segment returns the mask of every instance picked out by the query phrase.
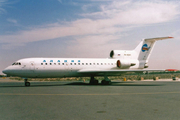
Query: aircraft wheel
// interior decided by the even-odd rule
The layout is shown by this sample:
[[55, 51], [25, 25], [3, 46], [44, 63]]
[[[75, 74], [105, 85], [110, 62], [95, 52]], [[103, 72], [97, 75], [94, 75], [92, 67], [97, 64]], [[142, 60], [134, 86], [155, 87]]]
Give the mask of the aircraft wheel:
[[105, 85], [105, 82], [107, 81], [103, 80], [101, 82], [102, 85]]
[[98, 80], [95, 80], [94, 83], [96, 86], [98, 84]]
[[101, 82], [102, 85], [111, 85], [111, 81], [107, 81], [103, 80]]
[[111, 85], [112, 84], [111, 81], [108, 81], [108, 85]]
[[97, 85], [98, 84], [98, 80], [90, 80], [90, 84], [93, 85]]
[[30, 86], [30, 82], [25, 82], [25, 86]]

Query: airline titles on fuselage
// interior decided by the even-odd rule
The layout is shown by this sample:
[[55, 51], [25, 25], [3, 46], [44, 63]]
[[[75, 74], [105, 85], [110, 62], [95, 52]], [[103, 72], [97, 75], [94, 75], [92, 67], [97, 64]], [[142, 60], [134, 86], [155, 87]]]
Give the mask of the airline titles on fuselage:
[[[70, 65], [73, 65], [74, 62], [74, 65], [113, 65], [112, 61], [111, 63], [94, 63], [96, 62], [92, 63], [91, 62], [89, 63], [81, 63], [81, 60], [76, 60], [78, 61], [72, 60], [70, 60]], [[59, 66], [61, 62], [62, 65], [66, 65], [64, 64], [68, 62], [68, 60], [53, 60], [47, 61], [49, 60], [42, 60], [44, 61], [40, 64], [43, 65], [48, 65], [48, 62], [50, 66], [51, 65], [54, 63], [55, 66], [56, 64], [56, 62]]]

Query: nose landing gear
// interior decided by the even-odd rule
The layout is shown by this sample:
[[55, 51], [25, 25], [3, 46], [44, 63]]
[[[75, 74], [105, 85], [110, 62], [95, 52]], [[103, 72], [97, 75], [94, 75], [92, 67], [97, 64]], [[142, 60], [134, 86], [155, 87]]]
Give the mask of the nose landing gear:
[[30, 86], [30, 82], [28, 82], [28, 79], [24, 79], [25, 86]]

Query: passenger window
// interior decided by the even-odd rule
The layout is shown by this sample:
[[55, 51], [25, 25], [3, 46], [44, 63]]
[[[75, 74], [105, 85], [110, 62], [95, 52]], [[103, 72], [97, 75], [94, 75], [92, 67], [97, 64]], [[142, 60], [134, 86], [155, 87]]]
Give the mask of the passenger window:
[[53, 64], [56, 65], [56, 63]]
[[113, 65], [113, 63], [110, 64]]
[[44, 64], [47, 65], [47, 63]]
[[84, 65], [84, 63], [81, 64]]
[[69, 64], [72, 65], [72, 63]]
[[94, 63], [93, 63], [94, 65], [96, 64]]
[[64, 65], [64, 63], [61, 64]]
[[76, 63], [73, 64], [76, 65]]
[[96, 64], [99, 65], [99, 63]]
[[103, 65], [103, 63], [100, 64]]
[[88, 63], [85, 64], [88, 65]]
[[77, 64], [80, 65], [80, 63]]
[[43, 65], [43, 63], [40, 64]]
[[52, 65], [52, 63], [49, 64]]
[[90, 64], [91, 66], [91, 63]]
[[60, 65], [60, 63], [57, 64]]

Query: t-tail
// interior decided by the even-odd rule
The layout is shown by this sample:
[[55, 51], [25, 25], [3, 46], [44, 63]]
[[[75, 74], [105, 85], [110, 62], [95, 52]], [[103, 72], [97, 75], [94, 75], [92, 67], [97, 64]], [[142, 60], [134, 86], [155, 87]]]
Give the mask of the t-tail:
[[172, 38], [174, 37], [160, 37], [158, 38], [153, 38], [143, 39], [140, 43], [135, 49], [134, 51], [138, 54], [137, 59], [140, 60], [148, 60], [151, 54], [154, 47], [156, 41], [161, 40]]
[[156, 41], [161, 40], [173, 38], [174, 37], [160, 37], [156, 38], [152, 38], [142, 39], [142, 40], [134, 50], [112, 50], [110, 54], [110, 57], [116, 59], [118, 59], [117, 65], [118, 67], [118, 63], [119, 64], [123, 65], [124, 64], [122, 63], [130, 65], [127, 67], [120, 67], [123, 68], [142, 68], [140, 69], [147, 68], [148, 66], [148, 60], [152, 52]]

